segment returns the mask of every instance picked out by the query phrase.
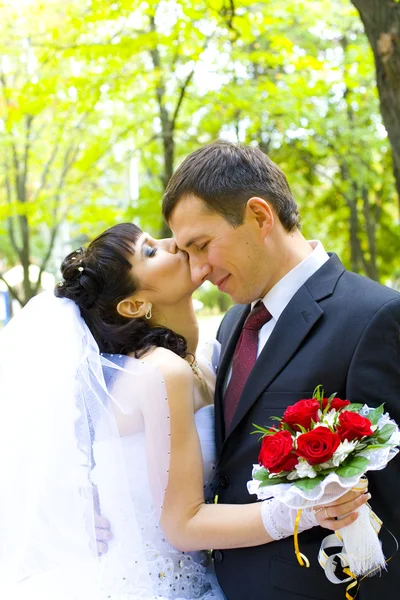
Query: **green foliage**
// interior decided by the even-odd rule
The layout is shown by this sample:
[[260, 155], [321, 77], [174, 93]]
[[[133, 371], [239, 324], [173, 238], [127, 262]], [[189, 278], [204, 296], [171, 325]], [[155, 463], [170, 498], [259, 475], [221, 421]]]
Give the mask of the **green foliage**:
[[387, 443], [396, 429], [396, 426], [393, 424], [386, 424], [382, 429], [378, 430], [376, 434], [375, 433], [374, 438], [378, 443], [379, 445], [383, 445]]
[[338, 476], [346, 478], [353, 477], [360, 474], [364, 473], [369, 463], [369, 459], [361, 456], [354, 456], [352, 455], [342, 463], [335, 471]]
[[297, 487], [305, 491], [307, 491], [315, 488], [324, 479], [324, 475], [318, 475], [317, 477], [311, 478], [302, 479], [294, 481], [293, 484]]
[[218, 290], [218, 288], [207, 283], [197, 290], [194, 295], [195, 298], [203, 303], [205, 307], [211, 309], [218, 308], [219, 312], [225, 313], [232, 305], [232, 301], [230, 297], [226, 294]]
[[[396, 199], [389, 144], [379, 111], [373, 58], [357, 12], [348, 0], [302, 0], [286, 2], [243, 0], [234, 3], [185, 0], [127, 0], [84, 2], [73, 0], [59, 3], [33, 0], [27, 4], [7, 3], [1, 8], [0, 77], [0, 275], [12, 265], [36, 262], [44, 269], [55, 271], [64, 251], [71, 249], [70, 240], [86, 240], [117, 221], [133, 220], [153, 234], [168, 234], [160, 218], [161, 197], [169, 176], [185, 155], [199, 146], [221, 136], [260, 146], [286, 173], [302, 214], [304, 236], [321, 239], [328, 250], [339, 252], [347, 267], [381, 281], [400, 282], [397, 263], [400, 241]], [[199, 290], [196, 295], [207, 307], [218, 306], [222, 312], [230, 306], [230, 299], [213, 288]], [[18, 290], [21, 302], [37, 291], [25, 283], [24, 291]]]
[[347, 411], [353, 412], [357, 412], [357, 413], [362, 409], [363, 405], [359, 403], [351, 403], [351, 404], [346, 406], [345, 409]]
[[368, 413], [367, 418], [371, 421], [372, 425], [376, 425], [383, 414], [384, 408], [384, 404], [381, 405], [375, 409], [373, 409]]

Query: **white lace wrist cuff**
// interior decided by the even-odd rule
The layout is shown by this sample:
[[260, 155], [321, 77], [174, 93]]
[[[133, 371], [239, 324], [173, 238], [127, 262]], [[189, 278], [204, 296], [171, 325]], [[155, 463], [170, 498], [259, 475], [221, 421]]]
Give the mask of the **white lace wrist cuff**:
[[[271, 498], [262, 502], [261, 510], [261, 514], [264, 527], [268, 534], [275, 540], [283, 539], [294, 534], [294, 529], [297, 513], [297, 509], [290, 508], [285, 505], [275, 498]], [[300, 517], [298, 529], [299, 533], [318, 525], [313, 509], [304, 509]]]

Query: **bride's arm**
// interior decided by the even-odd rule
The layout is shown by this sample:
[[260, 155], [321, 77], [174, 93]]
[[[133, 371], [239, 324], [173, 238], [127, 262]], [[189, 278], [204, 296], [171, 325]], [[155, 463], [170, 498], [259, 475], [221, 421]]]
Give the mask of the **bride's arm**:
[[[214, 504], [205, 504], [203, 489], [203, 468], [201, 450], [194, 419], [193, 408], [193, 376], [189, 366], [175, 355], [170, 355], [167, 361], [159, 365], [163, 375], [167, 392], [170, 415], [170, 460], [168, 481], [162, 509], [161, 524], [171, 543], [176, 547], [184, 551], [197, 550], [216, 547], [223, 549], [261, 545], [275, 540], [266, 531], [262, 521], [261, 502], [242, 505]], [[367, 501], [361, 495], [350, 492], [329, 509], [329, 519], [320, 511], [317, 515], [318, 523], [330, 529], [337, 529], [338, 525], [334, 518], [348, 513]], [[341, 527], [353, 522], [357, 516], [353, 513], [340, 521]]]

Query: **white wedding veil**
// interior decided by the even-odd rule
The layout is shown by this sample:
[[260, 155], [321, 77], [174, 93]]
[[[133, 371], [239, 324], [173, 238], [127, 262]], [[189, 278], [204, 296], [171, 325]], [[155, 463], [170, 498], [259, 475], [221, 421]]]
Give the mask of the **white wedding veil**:
[[[144, 539], [139, 518], [140, 488], [133, 494], [131, 483], [136, 474], [124, 455], [124, 440], [131, 435], [143, 433], [146, 426], [146, 452], [143, 460], [152, 493], [155, 519], [159, 519], [168, 476], [169, 458], [169, 426], [168, 403], [161, 375], [147, 363], [124, 356], [100, 355], [98, 347], [74, 302], [47, 292], [34, 298], [0, 333], [0, 598], [6, 600], [106, 600], [150, 600], [156, 597], [148, 571]], [[109, 519], [113, 536], [106, 554], [98, 556], [95, 526], [96, 513]]]

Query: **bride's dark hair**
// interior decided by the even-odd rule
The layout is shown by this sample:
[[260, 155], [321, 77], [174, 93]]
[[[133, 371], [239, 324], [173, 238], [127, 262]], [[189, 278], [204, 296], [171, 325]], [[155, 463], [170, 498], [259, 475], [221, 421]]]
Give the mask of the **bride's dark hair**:
[[138, 359], [152, 346], [164, 347], [183, 357], [186, 355], [187, 345], [185, 338], [171, 330], [163, 327], [151, 327], [145, 318], [130, 319], [120, 315], [117, 310], [118, 302], [139, 291], [140, 283], [135, 276], [134, 271], [129, 259], [135, 252], [135, 245], [142, 232], [137, 226], [131, 223], [123, 223], [110, 228], [94, 239], [87, 248], [80, 248], [67, 256], [61, 266], [63, 281], [56, 286], [55, 293], [56, 297], [72, 299], [79, 307], [81, 314], [97, 343], [102, 353], [122, 354], [134, 353]]

